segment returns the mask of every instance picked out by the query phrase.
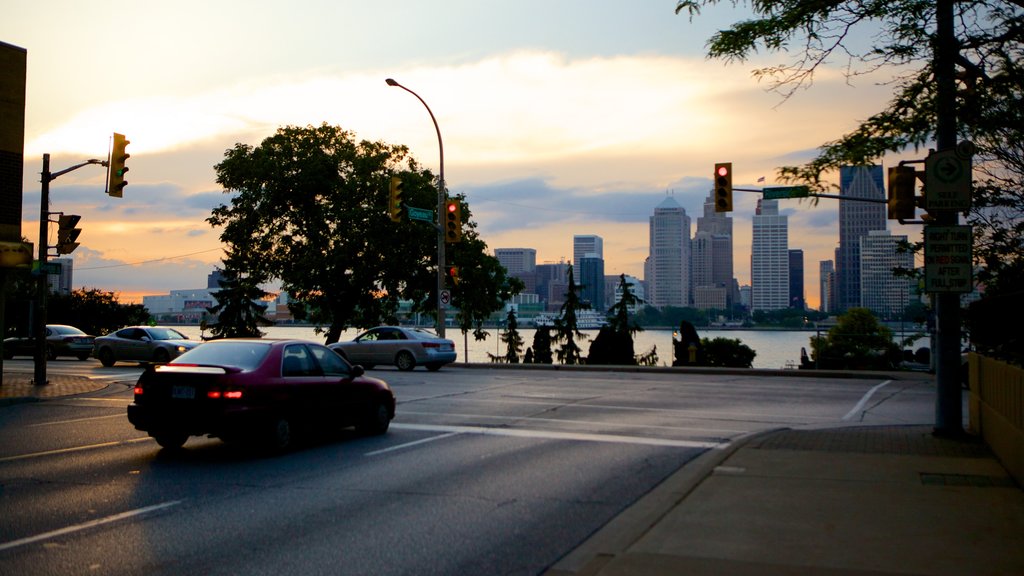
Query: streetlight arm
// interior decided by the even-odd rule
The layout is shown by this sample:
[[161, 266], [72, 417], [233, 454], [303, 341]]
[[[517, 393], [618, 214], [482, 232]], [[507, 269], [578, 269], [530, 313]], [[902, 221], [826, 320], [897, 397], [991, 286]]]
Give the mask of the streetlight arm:
[[440, 129], [435, 117], [426, 102], [414, 91], [402, 85], [393, 79], [389, 78], [385, 82], [390, 86], [398, 87], [411, 94], [421, 102], [428, 112], [436, 131], [439, 146], [440, 158], [440, 178], [442, 191], [444, 186], [444, 161], [443, 144]]

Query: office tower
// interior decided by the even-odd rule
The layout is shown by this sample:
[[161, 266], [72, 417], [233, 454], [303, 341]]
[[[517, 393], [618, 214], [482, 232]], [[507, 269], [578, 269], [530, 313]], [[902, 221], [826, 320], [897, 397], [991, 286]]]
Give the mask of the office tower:
[[732, 221], [725, 213], [716, 213], [713, 192], [704, 202], [704, 216], [698, 217], [696, 229], [692, 242], [692, 270], [693, 306], [700, 309], [728, 309], [737, 298], [734, 288], [736, 284], [733, 278]]
[[650, 220], [650, 254], [648, 263], [645, 269], [647, 286], [651, 305], [657, 307], [673, 306], [678, 307], [686, 307], [690, 305], [690, 260], [691, 256], [690, 219], [683, 208], [671, 196], [667, 198], [655, 208]]
[[592, 235], [574, 235], [573, 240], [573, 261], [574, 269], [578, 270], [581, 264], [580, 259], [589, 255], [603, 259], [603, 240], [600, 236]]
[[[842, 312], [861, 305], [860, 298], [860, 239], [868, 235], [871, 230], [886, 230], [886, 204], [853, 200], [839, 199], [839, 252], [836, 262], [836, 270], [838, 279], [836, 312]], [[847, 198], [864, 198], [886, 200], [882, 165], [856, 167], [846, 166], [840, 168], [840, 196]]]
[[806, 309], [806, 304], [804, 294], [804, 257], [803, 250], [799, 249], [789, 249], [789, 291], [790, 303], [789, 307], [800, 310]]
[[538, 283], [536, 267], [536, 250], [529, 248], [495, 248], [494, 253], [499, 262], [506, 270], [509, 276], [522, 280], [525, 286], [524, 293], [530, 293], [537, 294], [537, 287]]
[[575, 268], [575, 280], [581, 285], [580, 294], [580, 299], [590, 305], [592, 309], [602, 313], [606, 311], [604, 304], [605, 285], [604, 280], [604, 258], [595, 257], [592, 253], [580, 258], [579, 268]]
[[568, 272], [569, 264], [563, 261], [556, 263], [544, 263], [536, 266], [537, 287], [536, 292], [545, 303], [547, 311], [558, 311], [565, 300], [565, 295], [568, 289]]
[[860, 293], [861, 306], [867, 308], [882, 319], [895, 319], [900, 317], [910, 300], [915, 283], [909, 276], [897, 276], [894, 272], [894, 268], [912, 269], [914, 265], [913, 253], [908, 250], [900, 250], [900, 245], [908, 240], [905, 235], [894, 236], [885, 230], [872, 230], [860, 240]]
[[752, 217], [753, 225], [751, 265], [751, 311], [784, 309], [789, 307], [789, 291], [788, 216], [778, 214], [778, 200], [758, 200], [757, 213]]
[[834, 262], [831, 260], [819, 261], [819, 311], [826, 313], [830, 313], [834, 311], [835, 299], [835, 273]]

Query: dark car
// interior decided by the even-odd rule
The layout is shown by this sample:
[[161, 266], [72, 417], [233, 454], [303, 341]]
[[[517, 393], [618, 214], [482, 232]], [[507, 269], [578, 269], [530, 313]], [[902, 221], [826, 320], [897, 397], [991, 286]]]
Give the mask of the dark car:
[[[46, 325], [46, 356], [50, 361], [62, 356], [73, 356], [81, 360], [87, 360], [92, 354], [94, 342], [94, 336], [90, 335], [75, 327], [66, 325]], [[4, 340], [4, 359], [10, 359], [17, 355], [34, 356], [35, 352], [35, 339], [31, 337], [13, 337]]]
[[364, 376], [362, 367], [352, 365], [325, 346], [300, 340], [225, 339], [207, 342], [167, 364], [148, 368], [140, 377], [134, 389], [134, 401], [128, 407], [128, 419], [137, 429], [147, 432], [165, 449], [178, 449], [193, 435], [212, 435], [225, 441], [265, 446], [278, 450], [288, 449], [295, 437], [305, 432], [331, 433], [353, 425], [362, 434], [384, 434], [395, 414], [395, 397], [389, 386], [381, 380]]
[[202, 343], [189, 340], [187, 336], [170, 327], [154, 326], [133, 326], [120, 329], [113, 333], [94, 339], [94, 354], [106, 368], [112, 366], [118, 361], [127, 361], [165, 363]]
[[379, 364], [393, 364], [401, 370], [411, 370], [418, 365], [424, 365], [428, 370], [437, 371], [444, 365], [455, 361], [457, 356], [453, 340], [443, 338], [421, 329], [392, 326], [380, 326], [364, 332], [351, 341], [333, 343], [328, 347], [338, 352], [352, 363], [361, 365], [368, 369]]

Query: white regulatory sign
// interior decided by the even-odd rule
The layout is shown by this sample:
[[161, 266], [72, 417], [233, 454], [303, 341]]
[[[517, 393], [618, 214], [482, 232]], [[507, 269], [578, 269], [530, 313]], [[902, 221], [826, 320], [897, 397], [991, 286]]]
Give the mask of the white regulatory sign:
[[451, 303], [451, 295], [450, 291], [446, 290], [442, 290], [440, 293], [440, 300], [442, 305], [446, 306]]
[[927, 225], [924, 229], [925, 289], [929, 293], [964, 293], [971, 292], [973, 288], [972, 267], [972, 226], [949, 226]]

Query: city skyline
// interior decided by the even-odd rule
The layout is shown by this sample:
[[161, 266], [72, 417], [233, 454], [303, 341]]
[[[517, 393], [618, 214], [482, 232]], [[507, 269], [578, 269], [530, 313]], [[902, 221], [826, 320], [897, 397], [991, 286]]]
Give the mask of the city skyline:
[[[173, 6], [117, 6], [119, 35], [94, 33], [109, 27], [108, 9], [67, 1], [47, 3], [11, 2], [0, 25], [0, 40], [27, 49], [28, 63], [22, 235], [37, 243], [41, 154], [50, 153], [52, 171], [105, 155], [111, 132], [123, 133], [130, 139], [128, 184], [121, 199], [103, 195], [104, 170], [90, 166], [62, 176], [51, 184], [51, 210], [82, 215], [80, 248], [73, 253], [76, 286], [116, 291], [130, 301], [190, 285], [198, 286], [223, 255], [217, 232], [204, 221], [214, 206], [229, 201], [215, 181], [213, 167], [236, 142], [255, 146], [281, 126], [332, 123], [356, 132], [357, 138], [407, 144], [418, 162], [437, 173], [437, 139], [424, 109], [410, 95], [383, 82], [391, 76], [421, 95], [435, 114], [444, 140], [446, 181], [452, 194], [465, 194], [480, 234], [489, 247], [535, 245], [538, 262], [572, 261], [572, 234], [594, 234], [603, 237], [606, 274], [643, 277], [649, 214], [666, 197], [672, 197], [690, 214], [701, 214], [715, 161], [733, 161], [737, 187], [774, 184], [775, 167], [809, 161], [818, 146], [843, 134], [884, 104], [891, 93], [872, 77], [848, 83], [841, 67], [822, 66], [813, 88], [784, 101], [751, 78], [750, 71], [773, 61], [769, 56], [730, 66], [704, 58], [704, 44], [712, 31], [748, 17], [742, 9], [721, 6], [693, 22], [673, 13], [675, 1], [628, 6], [608, 1], [524, 2], [498, 10], [484, 3], [447, 0], [424, 6], [387, 7], [355, 2], [302, 2], [300, 8], [267, 3], [178, 3]], [[791, 200], [779, 205], [790, 221], [791, 246], [804, 249], [808, 264], [832, 257], [839, 211], [836, 203]], [[750, 225], [758, 194], [737, 193], [735, 204], [735, 278], [749, 285]], [[817, 266], [808, 265], [807, 286], [815, 285]], [[885, 165], [917, 155], [886, 157]], [[903, 231], [914, 239], [920, 230]]]

